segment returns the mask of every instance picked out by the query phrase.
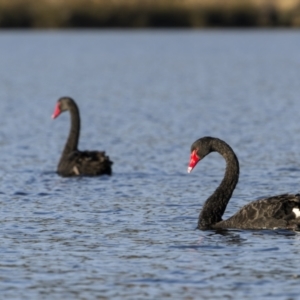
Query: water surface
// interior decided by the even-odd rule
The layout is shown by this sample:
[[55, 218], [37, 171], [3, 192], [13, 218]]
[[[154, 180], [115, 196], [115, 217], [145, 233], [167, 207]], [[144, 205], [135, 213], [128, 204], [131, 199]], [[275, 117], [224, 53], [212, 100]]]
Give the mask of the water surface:
[[[286, 231], [247, 231], [233, 230], [221, 232], [195, 230], [199, 212], [205, 200], [216, 188], [223, 176], [225, 163], [215, 152], [203, 160], [189, 176], [186, 172], [191, 142], [206, 135], [222, 138], [233, 147], [240, 160], [240, 181], [226, 210], [225, 217], [232, 215], [239, 207], [257, 198], [288, 192], [299, 193], [300, 161], [299, 83], [300, 73], [300, 34], [296, 31], [41, 31], [35, 32], [3, 31], [0, 35], [0, 147], [1, 151], [0, 186], [1, 225], [0, 242], [0, 291], [3, 298], [14, 299], [197, 299], [299, 299], [300, 234]], [[80, 149], [106, 150], [113, 162], [113, 176], [93, 178], [61, 178], [54, 172], [69, 130], [69, 116], [66, 112], [54, 121], [50, 118], [57, 99], [65, 95], [73, 97], [79, 105], [82, 118]]]

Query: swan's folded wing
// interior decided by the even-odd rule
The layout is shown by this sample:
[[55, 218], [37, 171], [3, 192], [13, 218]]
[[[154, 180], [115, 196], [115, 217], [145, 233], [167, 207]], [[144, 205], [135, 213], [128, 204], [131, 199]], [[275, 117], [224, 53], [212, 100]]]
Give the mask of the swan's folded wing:
[[217, 224], [226, 225], [227, 228], [256, 229], [273, 228], [288, 228], [293, 225], [300, 224], [300, 195], [286, 194], [275, 196], [267, 198], [257, 200], [248, 204], [241, 209], [234, 215], [230, 218]]
[[111, 166], [113, 163], [105, 153], [106, 152], [94, 151], [78, 151], [70, 154], [69, 159], [73, 161], [73, 167], [74, 175], [87, 175], [92, 176], [104, 174], [111, 175], [112, 171], [111, 170]]

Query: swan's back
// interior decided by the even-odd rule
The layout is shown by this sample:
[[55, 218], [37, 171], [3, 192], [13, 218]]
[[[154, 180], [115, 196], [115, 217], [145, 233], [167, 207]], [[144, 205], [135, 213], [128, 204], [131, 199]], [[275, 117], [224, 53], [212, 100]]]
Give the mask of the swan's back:
[[217, 223], [212, 227], [219, 228], [228, 228], [251, 229], [272, 229], [276, 228], [285, 229], [300, 229], [300, 194], [284, 194], [262, 199], [260, 199], [252, 202], [242, 208], [234, 215], [228, 219]]
[[61, 160], [58, 166], [58, 174], [62, 176], [78, 176], [82, 175], [89, 176], [107, 175], [111, 175], [112, 171], [111, 165], [113, 164], [105, 153], [100, 151], [74, 151], [62, 159]]

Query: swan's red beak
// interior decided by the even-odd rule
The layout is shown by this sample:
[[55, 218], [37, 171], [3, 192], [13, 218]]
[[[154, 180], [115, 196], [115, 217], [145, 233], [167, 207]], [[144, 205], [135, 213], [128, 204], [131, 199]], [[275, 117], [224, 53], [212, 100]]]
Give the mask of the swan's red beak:
[[193, 150], [190, 157], [190, 160], [187, 172], [190, 173], [199, 161], [200, 159], [197, 154], [196, 151], [197, 150]]
[[54, 111], [52, 115], [52, 119], [54, 119], [59, 116], [61, 112], [60, 107], [58, 102], [55, 107]]

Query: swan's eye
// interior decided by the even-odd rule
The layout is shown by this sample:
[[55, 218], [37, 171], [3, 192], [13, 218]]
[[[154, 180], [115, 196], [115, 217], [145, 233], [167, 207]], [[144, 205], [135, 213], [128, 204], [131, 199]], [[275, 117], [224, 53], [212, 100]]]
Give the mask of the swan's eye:
[[188, 173], [190, 173], [196, 165], [199, 162], [200, 158], [197, 154], [197, 150], [193, 150], [190, 157], [190, 160], [188, 168]]

